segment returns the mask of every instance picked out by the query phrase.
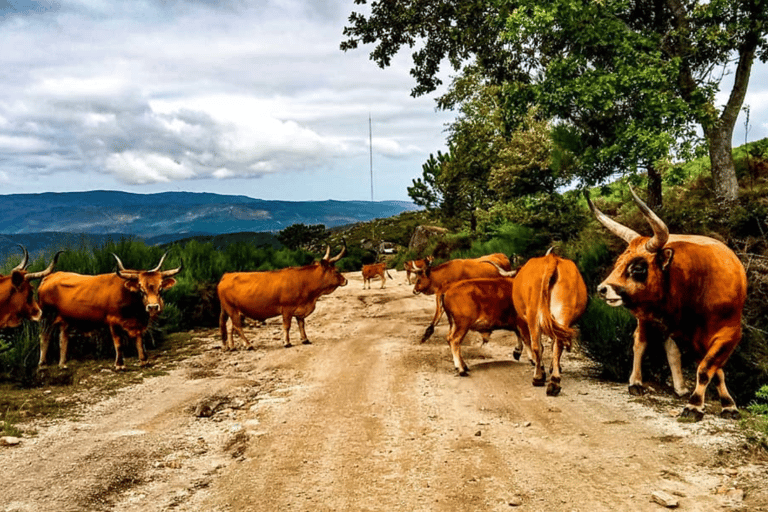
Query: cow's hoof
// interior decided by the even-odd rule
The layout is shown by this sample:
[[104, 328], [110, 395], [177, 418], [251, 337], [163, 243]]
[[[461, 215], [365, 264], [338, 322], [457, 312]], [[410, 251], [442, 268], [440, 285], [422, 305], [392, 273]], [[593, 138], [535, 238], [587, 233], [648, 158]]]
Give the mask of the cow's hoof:
[[246, 350], [251, 351], [255, 350], [254, 346], [252, 345], [248, 345], [246, 348]]
[[126, 366], [124, 365], [117, 366], [116, 364], [115, 369], [116, 372], [126, 371]]
[[519, 361], [523, 352], [515, 350], [513, 352], [513, 358], [517, 361]]
[[645, 394], [645, 390], [643, 386], [638, 384], [634, 384], [629, 386], [629, 391], [630, 395], [637, 396], [642, 396]]
[[457, 372], [456, 375], [462, 377], [466, 377], [469, 375], [468, 370], [458, 370], [457, 368]]
[[690, 420], [696, 422], [701, 421], [704, 416], [703, 412], [693, 408], [685, 407], [680, 416], [681, 419]]
[[733, 408], [735, 409], [723, 409], [720, 414], [721, 417], [725, 419], [737, 420], [741, 417], [740, 413], [737, 409]]
[[545, 385], [546, 381], [546, 379], [544, 378], [538, 379], [534, 378], [532, 381], [532, 385], [536, 387], [542, 387]]
[[309, 340], [307, 339], [302, 341], [302, 344], [306, 345], [310, 345], [313, 343]]
[[58, 368], [64, 370], [68, 369], [68, 365], [64, 364], [60, 364], [59, 363]]
[[547, 396], [556, 396], [560, 393], [561, 389], [560, 385], [556, 383], [550, 382], [548, 386], [547, 387], [546, 392]]
[[150, 366], [150, 363], [147, 361], [141, 361], [139, 365], [141, 368], [145, 368]]

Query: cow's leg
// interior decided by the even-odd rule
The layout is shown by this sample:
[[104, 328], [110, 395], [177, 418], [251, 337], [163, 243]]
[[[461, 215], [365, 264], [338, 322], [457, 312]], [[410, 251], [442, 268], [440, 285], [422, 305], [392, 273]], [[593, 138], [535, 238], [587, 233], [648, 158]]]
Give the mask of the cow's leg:
[[436, 309], [435, 314], [430, 324], [425, 331], [420, 342], [423, 343], [431, 337], [434, 332], [435, 327], [439, 321], [443, 311], [441, 301], [441, 294], [436, 294]]
[[727, 419], [740, 419], [740, 414], [733, 399], [727, 389], [725, 382], [725, 376], [722, 369], [718, 369], [716, 373], [717, 384], [717, 388], [721, 403], [722, 409], [720, 416]]
[[480, 333], [482, 339], [481, 342], [481, 346], [482, 346], [488, 343], [492, 334], [491, 331], [485, 331]]
[[[243, 339], [246, 346], [246, 350], [252, 350], [255, 348], [253, 346], [246, 336], [242, 328], [243, 319], [244, 319], [243, 315], [238, 312], [240, 311], [235, 311], [231, 316], [232, 325], [233, 331], [237, 332], [239, 336]], [[234, 334], [232, 334], [230, 338], [230, 349], [234, 350]]]
[[[706, 388], [716, 374], [720, 377], [721, 368], [726, 362], [741, 336], [740, 326], [733, 328], [727, 327], [718, 332], [712, 339], [712, 343], [697, 368], [697, 380], [696, 387], [683, 411], [681, 416], [685, 418], [691, 418], [697, 421], [702, 420], [704, 413], [704, 403]], [[738, 413], [734, 402], [725, 388], [724, 373], [718, 383], [718, 389], [726, 416], [733, 416], [734, 412]], [[720, 391], [721, 387], [725, 392]]]
[[383, 289], [385, 287], [386, 279], [384, 272], [383, 274], [382, 272], [381, 277], [382, 283], [380, 289]]
[[306, 334], [305, 327], [305, 318], [296, 316], [296, 319], [300, 334], [302, 344], [308, 345], [312, 343], [308, 338]]
[[51, 332], [55, 324], [49, 324], [45, 322], [41, 324], [40, 331], [40, 356], [38, 365], [41, 369], [46, 366], [47, 353], [48, 351]]
[[229, 350], [228, 341], [228, 336], [229, 332], [228, 325], [229, 316], [225, 310], [224, 306], [222, 305], [220, 313], [219, 323], [221, 339], [222, 339], [222, 349], [225, 351]]
[[[517, 347], [513, 351], [513, 358], [514, 356], [518, 361], [523, 351], [527, 352], [528, 359], [531, 365], [534, 364], [532, 351], [531, 350], [530, 331], [526, 322], [520, 322], [516, 333], [518, 341]], [[518, 355], [515, 357], [515, 353]]]
[[68, 327], [65, 323], [60, 324], [59, 343], [60, 347], [59, 362], [58, 366], [63, 369], [67, 369], [67, 361], [68, 339]]
[[668, 337], [665, 343], [665, 349], [672, 376], [674, 390], [678, 397], [683, 397], [688, 395], [689, 391], [685, 384], [682, 372], [682, 366], [680, 350], [675, 341]]
[[452, 324], [448, 336], [448, 341], [453, 358], [455, 368], [459, 376], [468, 376], [468, 368], [461, 355], [461, 343], [467, 332], [467, 329], [456, 324]]
[[546, 394], [549, 396], [557, 396], [561, 390], [561, 369], [560, 360], [563, 349], [563, 345], [562, 341], [556, 338], [553, 342], [552, 347], [552, 358], [550, 382], [547, 387]]
[[115, 365], [115, 370], [119, 371], [121, 370], [125, 370], [126, 368], [124, 361], [122, 349], [122, 344], [120, 336], [116, 329], [115, 325], [111, 324], [109, 326], [116, 354]]
[[282, 323], [284, 334], [284, 347], [287, 348], [291, 347], [292, 345], [290, 341], [290, 330], [292, 317], [292, 313], [284, 312], [282, 315]]
[[534, 321], [529, 324], [530, 332], [530, 349], [533, 356], [534, 368], [534, 373], [532, 382], [533, 386], [544, 386], [546, 381], [546, 373], [543, 367], [543, 346], [541, 340], [541, 331], [537, 321], [535, 318]]
[[645, 391], [642, 380], [642, 359], [647, 347], [646, 330], [643, 322], [639, 321], [634, 333], [633, 354], [633, 363], [632, 370], [629, 381], [629, 394], [639, 396], [643, 395]]
[[140, 331], [135, 331], [131, 333], [134, 337], [139, 361], [139, 367], [145, 367], [149, 365], [147, 356], [144, 349], [143, 340], [143, 333]]

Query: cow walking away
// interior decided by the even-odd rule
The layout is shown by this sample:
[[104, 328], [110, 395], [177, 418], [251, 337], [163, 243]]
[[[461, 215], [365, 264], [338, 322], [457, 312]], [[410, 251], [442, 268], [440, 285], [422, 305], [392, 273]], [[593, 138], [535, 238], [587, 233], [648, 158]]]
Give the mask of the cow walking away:
[[424, 268], [426, 266], [432, 263], [434, 259], [433, 256], [429, 256], [424, 259], [411, 260], [405, 261], [403, 265], [406, 273], [406, 277], [408, 285], [412, 284], [411, 278], [411, 274], [417, 274], [421, 272]]
[[508, 257], [500, 252], [472, 259], [458, 259], [450, 260], [432, 268], [430, 261], [417, 276], [413, 291], [414, 294], [436, 295], [436, 310], [432, 320], [421, 339], [422, 343], [428, 340], [431, 336], [442, 315], [442, 309], [440, 295], [449, 285], [462, 280], [486, 277], [498, 277], [497, 271], [485, 262], [493, 262], [506, 271], [511, 271], [511, 266]]
[[[550, 368], [550, 380], [546, 390], [548, 396], [557, 396], [561, 390], [561, 366], [560, 361], [563, 350], [570, 350], [578, 335], [578, 330], [574, 326], [586, 309], [588, 297], [585, 282], [573, 261], [554, 255], [551, 248], [545, 256], [529, 259], [516, 273], [513, 300], [518, 317], [518, 328], [524, 343], [528, 348], [534, 364], [533, 386], [543, 386], [546, 382], [546, 373], [544, 369], [542, 335], [549, 337], [552, 343], [552, 360]], [[499, 269], [502, 276], [507, 274]]]
[[346, 243], [337, 256], [330, 258], [330, 245], [321, 260], [309, 265], [262, 272], [237, 272], [224, 274], [216, 287], [221, 305], [220, 322], [221, 336], [224, 350], [234, 350], [234, 334], [228, 336], [227, 322], [231, 317], [233, 330], [237, 332], [244, 341], [248, 350], [254, 348], [242, 330], [242, 319], [246, 317], [261, 321], [278, 316], [282, 316], [285, 348], [292, 346], [289, 335], [292, 318], [296, 317], [302, 344], [310, 344], [305, 331], [305, 318], [313, 312], [320, 296], [332, 293], [337, 287], [347, 285], [347, 280], [334, 265], [346, 252]]
[[45, 270], [38, 272], [26, 272], [29, 261], [29, 254], [24, 246], [19, 245], [23, 252], [22, 260], [17, 266], [13, 268], [8, 276], [0, 276], [0, 328], [11, 328], [19, 326], [25, 320], [40, 321], [42, 312], [35, 297], [31, 282], [45, 277], [52, 273], [61, 251], [55, 254], [50, 264]]
[[626, 306], [637, 319], [633, 348], [633, 366], [629, 381], [629, 394], [640, 395], [644, 393], [641, 369], [642, 358], [652, 333], [662, 329], [675, 392], [681, 396], [688, 394], [683, 378], [678, 344], [692, 349], [698, 360], [695, 388], [682, 412], [682, 417], [699, 420], [703, 417], [705, 392], [709, 383], [715, 381], [722, 408], [721, 417], [738, 419], [739, 412], [726, 387], [723, 367], [741, 339], [741, 316], [746, 299], [747, 279], [743, 265], [733, 251], [721, 242], [706, 236], [669, 234], [667, 226], [629, 187], [633, 200], [653, 230], [653, 237], [643, 236], [611, 219], [598, 210], [586, 194], [588, 203], [594, 215], [607, 229], [628, 243], [627, 250], [617, 258], [611, 273], [598, 287], [598, 293], [610, 306]]
[[362, 269], [363, 285], [363, 289], [365, 289], [367, 284], [369, 290], [371, 287], [371, 280], [379, 277], [382, 282], [380, 289], [385, 287], [386, 277], [387, 276], [392, 279], [387, 270], [386, 263], [376, 263], [378, 264], [363, 265]]
[[145, 271], [125, 269], [119, 257], [113, 254], [118, 267], [114, 273], [94, 275], [84, 275], [68, 272], [56, 272], [44, 278], [38, 289], [39, 302], [46, 320], [51, 319], [50, 325], [41, 327], [39, 367], [45, 367], [51, 330], [58, 325], [60, 346], [59, 367], [66, 368], [69, 333], [71, 327], [83, 330], [90, 331], [106, 324], [110, 330], [116, 353], [115, 370], [125, 370], [120, 330], [135, 340], [140, 366], [146, 366], [148, 362], [143, 346], [143, 335], [149, 325], [161, 312], [164, 305], [160, 292], [173, 286], [177, 282], [173, 277], [181, 271], [182, 267], [164, 271], [160, 270], [166, 257], [166, 253], [155, 268]]
[[[441, 302], [450, 326], [447, 338], [451, 351], [456, 371], [461, 376], [467, 376], [469, 369], [461, 355], [461, 343], [468, 332], [472, 330], [481, 334], [483, 344], [487, 343], [493, 331], [500, 330], [511, 330], [517, 332], [517, 316], [513, 302], [514, 277], [495, 277], [464, 280], [451, 284], [441, 296]], [[517, 335], [519, 345], [521, 337]]]

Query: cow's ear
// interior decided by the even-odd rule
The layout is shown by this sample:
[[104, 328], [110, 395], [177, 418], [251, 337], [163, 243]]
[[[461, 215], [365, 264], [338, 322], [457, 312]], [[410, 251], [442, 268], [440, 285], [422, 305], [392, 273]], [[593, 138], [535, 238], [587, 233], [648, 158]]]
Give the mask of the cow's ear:
[[160, 289], [162, 290], [167, 289], [173, 287], [176, 283], [177, 282], [174, 278], [170, 277], [172, 278], [166, 278], [162, 281]]
[[22, 271], [15, 270], [12, 274], [11, 281], [14, 289], [18, 290], [25, 281], [25, 275]]
[[674, 253], [674, 250], [670, 248], [666, 248], [659, 252], [659, 265], [662, 271], [666, 271], [672, 261]]
[[140, 290], [140, 286], [138, 280], [135, 280], [131, 279], [129, 280], [125, 280], [124, 283], [125, 288], [132, 292], [139, 292]]

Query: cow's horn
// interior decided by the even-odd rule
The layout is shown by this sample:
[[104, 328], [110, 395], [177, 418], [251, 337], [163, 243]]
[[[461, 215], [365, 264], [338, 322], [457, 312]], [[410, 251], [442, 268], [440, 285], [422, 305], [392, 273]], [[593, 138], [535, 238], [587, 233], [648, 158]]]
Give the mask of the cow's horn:
[[161, 271], [161, 276], [164, 277], [170, 277], [175, 275], [179, 273], [183, 268], [183, 260], [180, 264], [180, 266], [174, 269], [170, 269], [165, 271]]
[[148, 271], [151, 272], [155, 272], [159, 271], [168, 253], [166, 251], [162, 256], [158, 264], [154, 269]]
[[118, 276], [124, 279], [131, 280], [135, 280], [139, 278], [138, 273], [127, 270], [118, 256], [114, 252], [112, 254], [116, 260], [118, 268], [117, 268], [116, 272]]
[[[346, 246], [346, 241], [342, 238], [343, 245], [342, 249], [338, 255], [334, 257], [329, 259], [329, 263], [334, 263], [339, 260], [345, 255], [347, 247]], [[330, 250], [330, 247], [328, 247], [328, 250]]]
[[29, 257], [28, 253], [26, 249], [23, 245], [19, 244], [17, 245], [22, 249], [23, 253], [23, 257], [21, 262], [15, 267], [12, 269], [12, 273], [14, 271], [18, 271], [25, 270], [28, 263]]
[[585, 189], [584, 195], [592, 212], [598, 221], [610, 231], [614, 234], [628, 243], [640, 236], [637, 232], [615, 221], [604, 214], [594, 205], [589, 196], [589, 192]]
[[631, 186], [629, 188], [635, 202], [652, 228], [655, 235], [646, 243], [646, 251], [653, 253], [658, 252], [666, 243], [669, 237], [669, 230], [665, 223], [639, 198]]
[[330, 257], [330, 245], [327, 245], [326, 251], [324, 257], [323, 256], [322, 260], [328, 261]]
[[61, 253], [65, 251], [58, 251], [54, 256], [51, 262], [47, 268], [41, 271], [32, 273], [27, 273], [24, 278], [28, 281], [33, 280], [40, 279], [52, 273], [53, 269], [56, 264]]
[[502, 268], [496, 263], [495, 262], [486, 260], [487, 261], [483, 261], [484, 263], [488, 263], [494, 266], [502, 277], [515, 277], [517, 273], [517, 270], [507, 271]]

